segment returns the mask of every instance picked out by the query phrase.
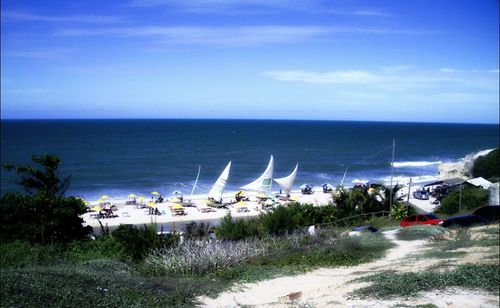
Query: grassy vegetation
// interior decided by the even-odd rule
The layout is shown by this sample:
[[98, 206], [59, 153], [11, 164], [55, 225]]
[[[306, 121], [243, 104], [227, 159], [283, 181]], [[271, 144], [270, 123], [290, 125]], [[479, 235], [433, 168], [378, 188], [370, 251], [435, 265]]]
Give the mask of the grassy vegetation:
[[443, 234], [447, 232], [447, 230], [439, 226], [429, 225], [416, 225], [410, 227], [402, 228], [398, 231], [397, 236], [398, 240], [408, 240], [406, 241], [425, 239]]
[[[63, 249], [59, 247], [43, 246], [39, 252], [30, 255], [26, 253], [27, 249], [33, 249], [30, 244], [2, 244], [2, 251], [9, 250], [9, 255], [2, 254], [0, 297], [0, 306], [71, 306], [86, 305], [109, 306], [163, 306], [194, 305], [195, 296], [202, 294], [213, 294], [226, 289], [239, 281], [253, 281], [281, 275], [287, 275], [301, 272], [324, 266], [352, 265], [369, 261], [381, 256], [392, 245], [384, 237], [369, 234], [365, 236], [351, 238], [337, 237], [337, 232], [312, 236], [305, 234], [294, 234], [282, 237], [269, 237], [244, 241], [195, 244], [191, 239], [181, 244], [150, 251], [143, 261], [135, 261], [131, 256], [125, 257], [119, 242], [111, 237]], [[100, 256], [96, 251], [104, 251]]]
[[417, 297], [422, 291], [439, 290], [443, 290], [450, 287], [461, 287], [471, 289], [479, 289], [498, 294], [500, 281], [498, 264], [493, 265], [487, 264], [478, 265], [474, 264], [461, 265], [447, 272], [442, 272], [432, 271], [399, 273], [393, 272], [385, 272], [358, 279], [362, 281], [372, 282], [372, 285], [356, 290], [351, 294], [362, 298], [371, 297], [379, 298], [408, 297]]

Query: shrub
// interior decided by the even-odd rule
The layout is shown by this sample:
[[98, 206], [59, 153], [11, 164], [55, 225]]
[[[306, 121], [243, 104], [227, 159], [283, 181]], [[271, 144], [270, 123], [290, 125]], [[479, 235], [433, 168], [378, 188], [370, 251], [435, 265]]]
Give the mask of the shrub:
[[240, 219], [233, 220], [230, 213], [222, 218], [220, 223], [216, 230], [216, 234], [218, 239], [234, 240], [238, 240], [250, 237], [258, 237], [263, 234], [262, 227], [259, 219], [252, 219], [248, 220]]
[[437, 237], [447, 232], [445, 228], [439, 226], [429, 225], [417, 225], [404, 228], [400, 228], [397, 234], [398, 240], [415, 240], [424, 239], [432, 237]]
[[472, 173], [474, 177], [482, 177], [486, 179], [496, 179], [497, 181], [500, 176], [500, 149], [496, 149], [483, 156], [479, 156], [474, 162]]
[[28, 266], [47, 264], [54, 264], [59, 262], [62, 258], [62, 247], [55, 245], [48, 245], [34, 244], [24, 241], [12, 241], [14, 242], [1, 243], [0, 248], [1, 255], [0, 262], [0, 268], [12, 267], [21, 268]]
[[97, 259], [121, 259], [125, 260], [130, 258], [126, 251], [124, 246], [114, 237], [108, 235], [106, 236], [98, 236], [95, 240], [89, 239], [71, 242], [68, 246], [67, 251], [67, 256], [70, 260], [81, 261], [85, 261]]
[[488, 200], [489, 194], [487, 190], [479, 188], [473, 187], [465, 187], [467, 186], [463, 187], [461, 193], [459, 187], [450, 192], [447, 196], [443, 198], [441, 204], [436, 212], [451, 215], [458, 213], [460, 210], [460, 193], [461, 195], [461, 211], [467, 210], [469, 211], [480, 207], [488, 205]]
[[179, 236], [175, 234], [158, 235], [156, 231], [156, 225], [144, 225], [142, 228], [131, 225], [120, 225], [116, 230], [112, 232], [112, 236], [123, 246], [125, 252], [135, 261], [140, 261], [150, 250], [165, 247], [169, 247], [178, 244], [179, 240]]
[[83, 219], [79, 216], [85, 212], [86, 208], [82, 200], [74, 197], [62, 197], [69, 184], [69, 178], [58, 178], [58, 168], [61, 160], [55, 156], [46, 154], [42, 156], [33, 156], [32, 161], [42, 167], [39, 169], [30, 165], [25, 166], [5, 165], [4, 168], [9, 171], [15, 171], [20, 178], [18, 182], [29, 194], [23, 195], [19, 193], [8, 193], [3, 196], [0, 201], [1, 214], [0, 221], [0, 240], [6, 241], [20, 240], [45, 244], [55, 242], [66, 243], [76, 239], [85, 238], [91, 231], [91, 227], [83, 227]]
[[291, 232], [296, 229], [299, 225], [300, 219], [300, 214], [290, 208], [286, 208], [283, 206], [279, 206], [272, 211], [261, 215], [259, 218], [266, 233], [272, 235], [282, 235]]

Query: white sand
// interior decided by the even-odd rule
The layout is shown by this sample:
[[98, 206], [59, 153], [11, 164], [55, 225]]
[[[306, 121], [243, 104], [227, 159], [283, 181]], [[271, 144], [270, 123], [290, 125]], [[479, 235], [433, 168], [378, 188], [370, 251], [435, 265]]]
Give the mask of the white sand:
[[[214, 224], [230, 212], [233, 217], [249, 217], [258, 216], [262, 210], [262, 206], [257, 202], [256, 193], [246, 193], [250, 200], [246, 201], [248, 212], [238, 212], [238, 207], [233, 205], [229, 207], [229, 211], [225, 209], [216, 209], [212, 212], [204, 213], [200, 210], [207, 207], [205, 201], [207, 196], [199, 195], [192, 196], [193, 207], [185, 207], [186, 216], [173, 216], [169, 208], [175, 203], [166, 202], [156, 205], [163, 215], [149, 215], [149, 208], [139, 209], [132, 205], [125, 205], [125, 200], [110, 200], [117, 207], [117, 211], [113, 212], [118, 216], [114, 218], [109, 218], [97, 219], [92, 216], [96, 213], [86, 213], [82, 216], [86, 224], [93, 227], [95, 232], [100, 232], [100, 222], [111, 229], [115, 228], [121, 224], [130, 224], [139, 225], [148, 224], [153, 222], [157, 224], [158, 231], [162, 230], [173, 230], [182, 231], [182, 227], [187, 223], [194, 221], [205, 221]], [[315, 205], [325, 205], [332, 202], [331, 194], [324, 194], [321, 189], [311, 195], [303, 195], [298, 191], [293, 191], [291, 195], [300, 203], [311, 203]], [[234, 201], [235, 192], [224, 194], [223, 199], [224, 202]], [[92, 207], [98, 204], [92, 203], [88, 206]], [[288, 202], [280, 201], [282, 205]]]
[[280, 277], [256, 283], [250, 283], [237, 286], [232, 290], [219, 294], [217, 298], [199, 297], [203, 307], [236, 307], [240, 306], [261, 307], [375, 307], [392, 307], [396, 305], [418, 305], [431, 303], [440, 307], [498, 307], [499, 301], [497, 297], [485, 292], [456, 289], [423, 293], [418, 298], [405, 300], [401, 299], [385, 300], [349, 298], [348, 293], [369, 284], [364, 282], [349, 283], [354, 279], [385, 270], [408, 271], [420, 271], [443, 260], [425, 260], [408, 262], [408, 255], [421, 252], [426, 241], [396, 241], [393, 230], [384, 234], [398, 246], [389, 250], [384, 258], [373, 262], [351, 267], [329, 268], [323, 268], [302, 275], [286, 277]]

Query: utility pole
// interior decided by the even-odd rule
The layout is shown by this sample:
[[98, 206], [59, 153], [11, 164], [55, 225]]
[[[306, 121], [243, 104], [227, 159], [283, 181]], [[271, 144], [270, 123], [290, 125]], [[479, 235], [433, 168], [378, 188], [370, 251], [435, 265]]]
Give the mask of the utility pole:
[[395, 140], [393, 140], [392, 153], [391, 171], [390, 189], [390, 213], [392, 209], [393, 197], [393, 174], [394, 166], [395, 148]]
[[409, 202], [411, 189], [412, 183], [412, 178], [410, 178], [408, 190], [407, 201], [407, 211], [409, 211]]

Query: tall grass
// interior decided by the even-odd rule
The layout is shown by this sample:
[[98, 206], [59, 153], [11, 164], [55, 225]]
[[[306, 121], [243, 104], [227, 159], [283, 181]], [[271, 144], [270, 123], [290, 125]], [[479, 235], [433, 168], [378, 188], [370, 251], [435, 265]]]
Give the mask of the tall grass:
[[417, 225], [413, 226], [399, 229], [397, 236], [398, 240], [405, 240], [409, 241], [414, 240], [426, 239], [444, 234], [448, 232], [446, 229], [439, 226], [431, 225]]

